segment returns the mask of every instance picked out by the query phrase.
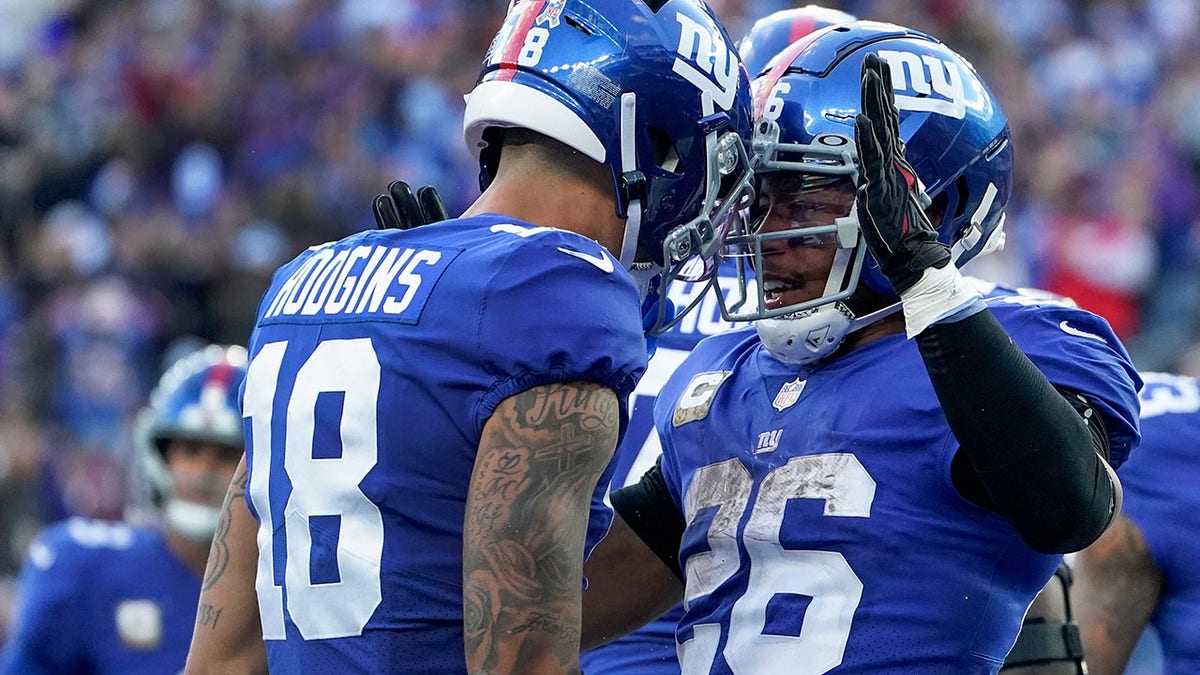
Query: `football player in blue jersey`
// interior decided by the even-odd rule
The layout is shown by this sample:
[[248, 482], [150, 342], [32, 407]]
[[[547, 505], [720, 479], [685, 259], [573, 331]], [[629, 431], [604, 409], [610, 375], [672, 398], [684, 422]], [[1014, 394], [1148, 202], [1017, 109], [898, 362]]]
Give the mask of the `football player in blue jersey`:
[[[661, 453], [661, 446], [653, 427], [652, 413], [654, 402], [663, 384], [701, 338], [732, 328], [734, 324], [722, 318], [715, 296], [708, 296], [694, 313], [659, 338], [659, 347], [634, 392], [629, 430], [616, 454], [613, 490], [635, 483], [655, 462]], [[684, 612], [681, 604], [630, 635], [581, 654], [581, 664], [588, 675], [635, 673], [641, 675], [667, 675], [680, 672], [675, 646], [675, 629]], [[769, 58], [803, 36], [831, 25], [853, 21], [854, 17], [843, 12], [814, 5], [778, 11], [755, 22], [750, 31], [738, 42], [738, 51], [750, 75], [763, 71]], [[691, 306], [696, 294], [707, 293], [708, 285], [692, 283], [673, 286], [670, 292], [671, 301], [678, 306]], [[730, 292], [737, 280], [737, 266], [727, 260], [719, 269], [719, 292]], [[397, 198], [395, 202], [415, 205], [418, 200]]]
[[729, 214], [748, 205], [753, 183], [746, 147], [750, 128], [749, 82], [722, 26], [700, 0], [522, 0], [513, 3], [467, 102], [463, 132], [480, 161], [484, 192], [462, 217], [413, 228], [366, 231], [307, 251], [278, 271], [259, 308], [243, 398], [248, 482], [245, 499], [228, 503], [229, 535], [214, 545], [200, 613], [226, 612], [215, 626], [197, 625], [188, 670], [216, 672], [267, 665], [276, 672], [577, 672], [583, 559], [610, 521], [603, 499], [611, 456], [627, 421], [626, 400], [646, 364], [643, 330], [659, 331], [666, 323], [665, 303], [652, 301], [677, 280], [711, 280]]
[[744, 226], [728, 238], [728, 255], [746, 264], [738, 278], [762, 281], [733, 295], [725, 314], [756, 324], [702, 341], [666, 384], [654, 408], [663, 461], [637, 484], [612, 494], [619, 517], [589, 563], [583, 644], [618, 635], [682, 597], [687, 608], [676, 634], [683, 673], [995, 673], [1016, 637], [1025, 610], [1067, 551], [1079, 550], [1099, 537], [1120, 508], [1120, 488], [1114, 472], [1137, 442], [1136, 374], [1122, 345], [1102, 318], [1059, 303], [990, 292], [987, 301], [956, 267], [999, 244], [1004, 207], [1010, 193], [1012, 157], [1007, 122], [998, 104], [968, 62], [929, 36], [889, 24], [855, 22], [815, 33], [789, 47], [755, 83], [759, 195]]
[[[656, 461], [661, 453], [661, 446], [654, 428], [652, 414], [655, 399], [664, 383], [700, 339], [733, 328], [733, 324], [722, 317], [718, 304], [707, 284], [689, 283], [672, 286], [668, 295], [674, 306], [690, 306], [698, 295], [706, 295], [695, 311], [658, 338], [658, 346], [631, 397], [631, 415], [628, 430], [615, 456], [611, 490], [636, 482]], [[667, 675], [680, 672], [675, 650], [675, 628], [683, 613], [683, 606], [677, 606], [641, 629], [620, 639], [581, 654], [582, 672], [592, 675], [635, 673], [639, 675]], [[736, 271], [732, 266], [722, 265], [718, 271], [718, 283], [722, 292], [732, 291]]]
[[1145, 386], [1141, 393], [1142, 447], [1120, 472], [1125, 494], [1123, 514], [1098, 541], [1073, 558], [1075, 580], [1070, 597], [1081, 629], [1089, 673], [1104, 675], [1125, 672], [1145, 627], [1154, 626], [1161, 645], [1163, 673], [1200, 673], [1200, 569], [1195, 562], [1200, 558], [1200, 437], [1200, 381], [1190, 377], [1158, 373], [1144, 373]]
[[[32, 543], [22, 574], [16, 627], [0, 658], [0, 673], [27, 675], [42, 673], [178, 673], [184, 665], [209, 548], [218, 520], [218, 508], [242, 454], [242, 424], [236, 396], [245, 373], [246, 355], [244, 348], [212, 346], [182, 358], [164, 374], [141, 417], [139, 454], [162, 511], [161, 525], [102, 522], [74, 518], [50, 527]], [[203, 617], [206, 622], [220, 621], [219, 614]]]

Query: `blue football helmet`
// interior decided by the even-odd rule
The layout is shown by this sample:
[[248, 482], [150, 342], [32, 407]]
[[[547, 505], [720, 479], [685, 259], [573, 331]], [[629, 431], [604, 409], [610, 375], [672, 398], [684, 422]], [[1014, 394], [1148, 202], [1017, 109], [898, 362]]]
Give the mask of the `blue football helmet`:
[[248, 352], [240, 346], [209, 345], [178, 360], [161, 377], [138, 421], [139, 448], [142, 470], [156, 501], [161, 501], [167, 525], [187, 536], [198, 539], [211, 537], [218, 513], [215, 506], [184, 502], [174, 497], [172, 479], [166, 459], [167, 447], [172, 440], [189, 440], [240, 449], [244, 443], [239, 391], [246, 374]]
[[[662, 295], [673, 279], [696, 281], [712, 278], [729, 214], [747, 206], [753, 192], [753, 175], [746, 149], [751, 129], [751, 101], [748, 77], [724, 28], [702, 1], [693, 0], [516, 0], [489, 50], [476, 85], [467, 98], [464, 120], [464, 139], [481, 160], [481, 186], [492, 180], [498, 159], [493, 131], [512, 126], [531, 130], [559, 141], [610, 168], [618, 216], [626, 221], [619, 261], [636, 276], [644, 295], [654, 289]], [[661, 271], [660, 284], [649, 283]]]
[[[758, 179], [771, 182], [773, 176], [793, 181], [798, 193], [839, 184], [852, 192], [858, 176], [853, 124], [860, 105], [861, 65], [867, 53], [877, 53], [891, 65], [896, 104], [900, 111], [900, 132], [909, 160], [940, 215], [933, 223], [941, 240], [952, 246], [955, 264], [961, 266], [976, 256], [1003, 246], [1004, 209], [1012, 190], [1012, 153], [1008, 123], [1000, 105], [968, 62], [933, 37], [892, 24], [862, 21], [826, 28], [792, 44], [773, 60], [767, 73], [754, 82], [756, 122], [753, 144]], [[740, 261], [741, 292], [721, 308], [731, 320], [806, 318], [820, 325], [798, 338], [812, 353], [829, 354], [849, 331], [862, 326], [869, 317], [857, 317], [843, 304], [863, 282], [880, 295], [895, 297], [890, 285], [866, 250], [852, 206], [814, 227], [811, 221], [786, 231], [759, 232], [766, 214], [758, 203], [729, 237], [726, 255]], [[836, 242], [837, 252], [821, 297], [785, 306], [768, 306], [769, 283], [747, 283], [762, 266], [763, 242], [780, 240]]]
[[770, 61], [792, 43], [825, 27], [855, 21], [857, 17], [842, 11], [810, 4], [805, 6], [777, 11], [756, 21], [739, 43], [737, 50], [750, 76], [754, 78], [764, 73]]

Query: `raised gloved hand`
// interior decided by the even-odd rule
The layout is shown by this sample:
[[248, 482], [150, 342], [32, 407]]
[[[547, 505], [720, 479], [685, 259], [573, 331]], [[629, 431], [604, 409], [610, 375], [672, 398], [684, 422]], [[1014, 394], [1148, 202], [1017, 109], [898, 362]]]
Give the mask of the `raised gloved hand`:
[[409, 185], [402, 181], [394, 181], [388, 185], [387, 194], [376, 195], [372, 203], [374, 216], [379, 229], [408, 229], [445, 220], [448, 215], [436, 187], [428, 185], [421, 187], [415, 195]]
[[966, 310], [978, 311], [982, 306], [978, 292], [966, 281], [951, 262], [951, 247], [937, 239], [938, 234], [923, 210], [929, 202], [913, 168], [907, 161], [899, 130], [899, 112], [895, 105], [890, 69], [886, 61], [870, 53], [863, 62], [861, 88], [861, 109], [855, 120], [855, 139], [858, 156], [857, 214], [861, 231], [870, 252], [902, 301], [908, 336], [915, 336], [933, 323], [957, 317]]
[[889, 63], [870, 53], [864, 61], [862, 70], [861, 109], [855, 120], [856, 143], [859, 161], [858, 200], [858, 216], [863, 234], [870, 251], [898, 295], [902, 294], [920, 279], [926, 268], [944, 268], [951, 260], [950, 247], [937, 240], [937, 233], [926, 216], [921, 202], [924, 196], [915, 172], [905, 158], [903, 144], [899, 135], [899, 113], [895, 106]]

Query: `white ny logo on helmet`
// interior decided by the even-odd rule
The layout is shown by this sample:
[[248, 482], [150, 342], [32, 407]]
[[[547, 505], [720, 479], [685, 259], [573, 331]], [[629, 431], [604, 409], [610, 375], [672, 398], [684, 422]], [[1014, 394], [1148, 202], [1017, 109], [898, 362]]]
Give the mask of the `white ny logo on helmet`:
[[957, 63], [928, 54], [920, 55], [914, 53], [894, 50], [879, 50], [878, 55], [887, 61], [891, 69], [897, 107], [902, 110], [933, 112], [961, 120], [965, 115], [965, 95], [962, 71]]
[[699, 23], [682, 13], [676, 12], [676, 18], [682, 27], [677, 51], [682, 58], [676, 58], [672, 69], [678, 74], [701, 90], [710, 92], [715, 103], [723, 110], [730, 110], [736, 93], [740, 62], [735, 52], [728, 48], [722, 35], [711, 27]]

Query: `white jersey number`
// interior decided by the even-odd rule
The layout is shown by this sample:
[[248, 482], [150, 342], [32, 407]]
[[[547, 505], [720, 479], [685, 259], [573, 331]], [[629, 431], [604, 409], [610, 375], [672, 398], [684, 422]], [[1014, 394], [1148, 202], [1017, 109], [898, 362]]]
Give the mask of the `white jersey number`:
[[1139, 394], [1141, 410], [1140, 414], [1143, 419], [1171, 413], [1178, 414], [1192, 413], [1200, 410], [1200, 384], [1194, 378], [1162, 373], [1148, 372], [1142, 374], [1144, 387]]
[[[244, 392], [244, 415], [251, 423], [252, 464], [249, 494], [260, 521], [257, 538], [259, 551], [256, 585], [264, 639], [285, 639], [283, 587], [287, 589], [287, 611], [304, 640], [359, 636], [381, 600], [380, 568], [383, 544], [383, 525], [380, 511], [359, 488], [359, 484], [377, 462], [377, 404], [381, 369], [370, 339], [328, 340], [319, 344], [297, 373], [292, 393], [280, 412], [285, 412], [282, 475], [271, 476], [272, 424], [277, 388], [287, 342], [267, 343], [249, 365]], [[313, 449], [317, 397], [326, 391], [343, 393], [340, 458], [314, 458]], [[313, 554], [323, 552], [313, 540], [313, 519], [321, 516], [324, 529], [335, 527], [337, 580], [314, 583], [310, 575]], [[281, 544], [272, 515], [269, 485], [291, 481], [291, 491], [282, 506], [286, 561], [283, 586], [275, 584], [275, 548]]]
[[[737, 458], [698, 469], [685, 495], [686, 519], [691, 523], [700, 510], [717, 506], [707, 534], [710, 551], [687, 558], [685, 602], [692, 603], [732, 577], [740, 569], [739, 541], [748, 554], [748, 588], [732, 607], [728, 637], [722, 654], [734, 674], [783, 672], [819, 675], [841, 664], [855, 611], [861, 598], [862, 583], [840, 552], [785, 549], [779, 540], [786, 504], [790, 499], [816, 499], [824, 501], [823, 516], [869, 517], [877, 485], [856, 457], [842, 452], [795, 457], [765, 476], [752, 503], [753, 478]], [[813, 598], [798, 636], [765, 635], [767, 602], [779, 593], [803, 595]], [[682, 673], [708, 673], [717, 652], [721, 632], [716, 624], [696, 625], [693, 638], [679, 646]], [[738, 524], [748, 506], [752, 510], [741, 538], [737, 534]]]

